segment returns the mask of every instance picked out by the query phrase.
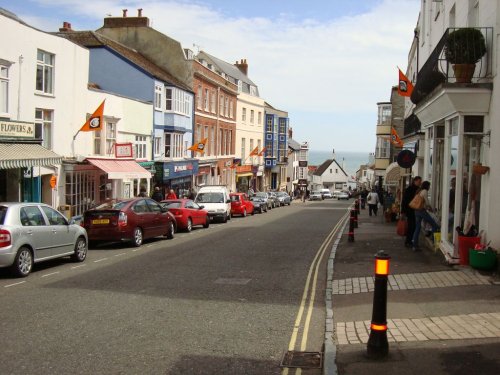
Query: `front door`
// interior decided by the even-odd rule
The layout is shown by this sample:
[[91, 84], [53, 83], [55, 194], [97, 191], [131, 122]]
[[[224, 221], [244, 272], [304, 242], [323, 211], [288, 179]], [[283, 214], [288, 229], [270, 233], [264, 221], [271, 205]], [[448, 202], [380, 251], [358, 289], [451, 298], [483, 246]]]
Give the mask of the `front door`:
[[45, 220], [38, 206], [25, 206], [20, 209], [20, 220], [22, 224], [22, 234], [26, 239], [27, 242], [31, 243], [34, 250], [34, 260], [46, 258], [51, 256], [51, 251], [53, 243], [50, 229]]
[[52, 234], [53, 241], [53, 245], [51, 255], [55, 256], [71, 252], [74, 250], [74, 243], [75, 241], [73, 232], [68, 224], [67, 220], [62, 214], [55, 210], [50, 207], [42, 206], [42, 210], [46, 216], [48, 220], [49, 228]]

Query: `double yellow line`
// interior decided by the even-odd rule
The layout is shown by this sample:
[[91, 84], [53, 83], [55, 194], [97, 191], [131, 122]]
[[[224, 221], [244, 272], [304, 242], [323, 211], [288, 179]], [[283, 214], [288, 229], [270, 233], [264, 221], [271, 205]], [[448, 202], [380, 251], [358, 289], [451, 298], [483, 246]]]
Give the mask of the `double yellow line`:
[[[295, 350], [296, 345], [301, 322], [303, 317], [309, 294], [310, 296], [304, 326], [300, 347], [300, 351], [305, 351], [307, 344], [310, 323], [312, 315], [316, 293], [317, 279], [320, 265], [325, 254], [333, 238], [342, 226], [344, 222], [348, 217], [349, 210], [337, 223], [330, 233], [329, 233], [317, 252], [310, 266], [305, 285], [300, 305], [292, 333], [288, 348], [289, 352]], [[289, 370], [288, 368], [284, 368], [281, 375], [287, 375]], [[296, 370], [296, 374], [301, 374], [301, 370], [300, 368]], [[310, 289], [311, 281], [312, 279], [312, 286]]]

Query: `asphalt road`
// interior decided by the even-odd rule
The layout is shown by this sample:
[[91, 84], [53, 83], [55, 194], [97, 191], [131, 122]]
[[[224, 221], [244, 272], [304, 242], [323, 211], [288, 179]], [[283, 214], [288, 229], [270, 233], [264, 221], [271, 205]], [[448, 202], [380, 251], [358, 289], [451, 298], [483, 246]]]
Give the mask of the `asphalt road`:
[[[321, 351], [324, 331], [324, 293], [326, 274], [326, 261], [331, 248], [327, 238], [351, 202], [329, 201], [298, 203], [246, 218], [234, 218], [226, 224], [212, 224], [209, 229], [196, 229], [191, 233], [179, 233], [174, 240], [157, 239], [147, 242], [139, 249], [121, 245], [107, 245], [90, 250], [85, 264], [75, 264], [66, 259], [35, 266], [33, 273], [26, 279], [13, 279], [0, 270], [0, 374], [280, 374], [279, 362], [289, 345], [298, 350]], [[310, 293], [314, 286], [315, 297], [310, 309], [310, 320], [307, 324], [308, 300], [301, 304], [307, 280]], [[312, 262], [320, 249], [326, 249], [314, 283], [314, 266], [308, 278]], [[302, 305], [303, 311], [294, 340], [293, 329]], [[317, 371], [303, 371], [303, 374], [321, 374]], [[304, 329], [310, 330], [304, 339]]]

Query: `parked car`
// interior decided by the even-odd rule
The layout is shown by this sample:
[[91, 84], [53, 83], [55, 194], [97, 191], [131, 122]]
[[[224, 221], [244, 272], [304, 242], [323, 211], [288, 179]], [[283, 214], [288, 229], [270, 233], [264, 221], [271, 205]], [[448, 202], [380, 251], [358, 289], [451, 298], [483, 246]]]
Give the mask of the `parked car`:
[[58, 211], [45, 204], [39, 203], [19, 203], [0, 203], [0, 268], [10, 267], [14, 275], [20, 277], [25, 277], [31, 272], [33, 264], [47, 260], [67, 256], [71, 256], [74, 261], [82, 262], [86, 259], [88, 238], [86, 230], [78, 225], [72, 224]]
[[323, 198], [320, 191], [314, 191], [310, 193], [309, 199], [310, 201], [319, 200], [323, 200]]
[[271, 200], [273, 207], [273, 208], [280, 207], [281, 205], [276, 192], [267, 192], [270, 200]]
[[333, 199], [333, 196], [329, 189], [321, 189], [321, 191], [320, 191], [323, 198], [324, 199]]
[[213, 219], [219, 219], [224, 223], [231, 219], [231, 202], [228, 190], [226, 186], [218, 185], [213, 185], [201, 187], [196, 196], [195, 202], [202, 206], [207, 210], [210, 218]]
[[278, 199], [280, 202], [281, 206], [290, 205], [291, 203], [291, 199], [289, 194], [285, 192], [277, 192], [276, 194]]
[[115, 242], [124, 241], [131, 241], [135, 247], [140, 247], [145, 239], [161, 236], [171, 239], [174, 237], [175, 229], [175, 218], [168, 210], [155, 201], [149, 198], [138, 197], [115, 202], [106, 203], [94, 209], [89, 210], [84, 213], [83, 226], [87, 230], [89, 241], [93, 242], [104, 241], [111, 241]]
[[343, 191], [338, 190], [334, 190], [332, 194], [332, 195], [334, 199], [339, 197], [337, 196]]
[[254, 195], [250, 199], [251, 203], [254, 205], [254, 212], [257, 212], [262, 213], [267, 212], [268, 208], [268, 205], [264, 198], [258, 197]]
[[240, 215], [245, 217], [249, 214], [254, 215], [254, 206], [245, 193], [230, 193], [231, 205], [231, 214], [234, 218], [234, 215]]
[[268, 211], [269, 210], [271, 210], [274, 206], [274, 201], [270, 199], [268, 193], [264, 192], [258, 192], [253, 196], [262, 200], [266, 203]]
[[341, 192], [337, 195], [337, 199], [339, 200], [343, 199], [348, 200], [350, 199], [350, 195], [347, 192], [343, 191]]
[[201, 225], [205, 228], [208, 228], [210, 223], [210, 219], [206, 210], [204, 210], [204, 206], [199, 205], [190, 199], [179, 199], [175, 200], [164, 200], [159, 203], [164, 207], [167, 208], [170, 213], [174, 216], [176, 223], [177, 230], [185, 230], [191, 233], [193, 226]]

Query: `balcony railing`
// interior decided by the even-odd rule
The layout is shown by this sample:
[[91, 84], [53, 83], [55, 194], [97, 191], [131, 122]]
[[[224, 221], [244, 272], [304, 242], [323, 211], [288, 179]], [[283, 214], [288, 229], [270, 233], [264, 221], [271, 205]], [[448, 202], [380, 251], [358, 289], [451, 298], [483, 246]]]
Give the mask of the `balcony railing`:
[[[422, 100], [443, 82], [453, 83], [457, 82], [452, 64], [446, 59], [445, 47], [449, 38], [451, 33], [464, 28], [448, 28], [425, 63], [420, 69], [411, 99], [414, 104], [418, 104]], [[472, 78], [472, 83], [476, 83], [487, 82], [491, 76], [492, 62], [493, 28], [489, 27], [474, 28], [479, 30], [483, 36], [486, 47], [486, 52], [479, 60], [476, 65]], [[465, 60], [471, 48], [454, 48], [448, 52], [453, 54], [457, 60]], [[476, 45], [477, 41], [472, 34], [469, 39], [464, 40], [467, 47]]]

